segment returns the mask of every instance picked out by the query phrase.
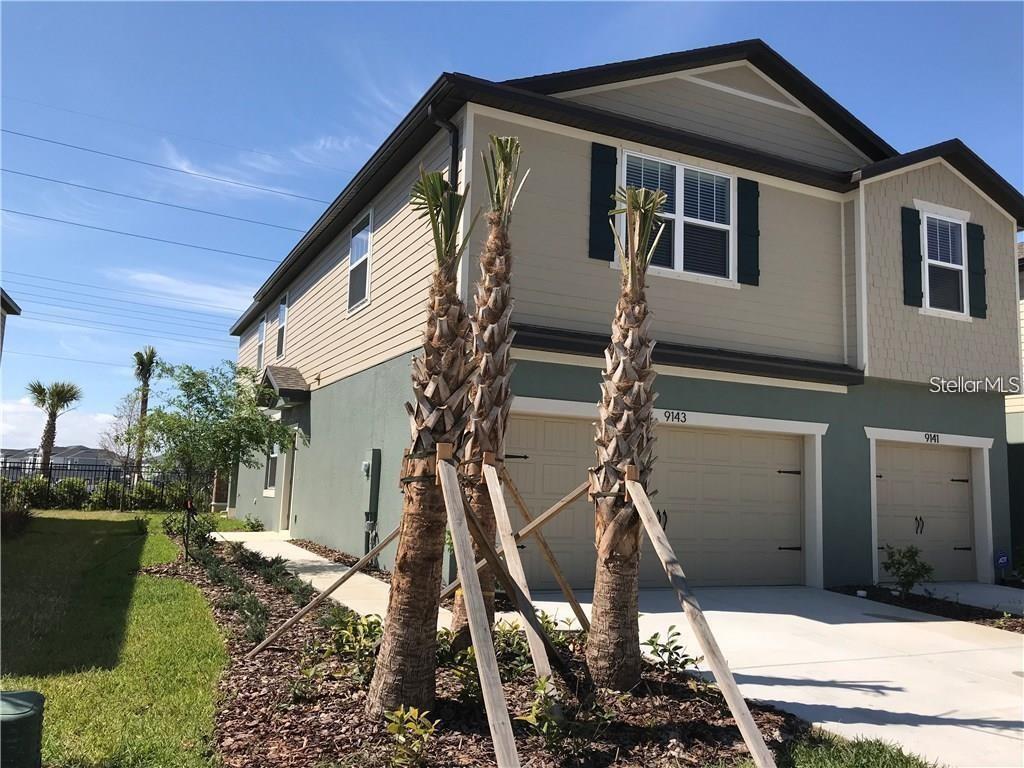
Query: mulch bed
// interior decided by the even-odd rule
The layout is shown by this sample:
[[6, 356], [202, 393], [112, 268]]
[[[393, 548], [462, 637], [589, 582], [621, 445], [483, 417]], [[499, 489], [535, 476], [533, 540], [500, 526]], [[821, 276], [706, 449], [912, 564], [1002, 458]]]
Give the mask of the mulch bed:
[[[313, 541], [302, 539], [291, 539], [290, 543], [326, 558], [330, 561], [352, 567], [360, 558], [352, 555], [323, 545]], [[364, 567], [360, 572], [371, 576], [389, 584], [391, 580], [391, 572], [378, 568]]]
[[854, 596], [859, 589], [867, 592], [867, 599], [946, 618], [978, 624], [1017, 633], [1024, 634], [1024, 616], [1004, 616], [1003, 612], [968, 605], [945, 599], [910, 593], [905, 600], [887, 587], [873, 586], [849, 586], [835, 587], [832, 591]]
[[[391, 738], [381, 724], [368, 722], [363, 715], [366, 692], [333, 654], [324, 651], [330, 647], [330, 631], [319, 622], [330, 608], [315, 611], [251, 662], [243, 658], [253, 645], [245, 640], [238, 615], [218, 606], [230, 590], [209, 581], [202, 567], [182, 561], [146, 569], [148, 573], [184, 579], [196, 585], [212, 604], [215, 618], [225, 635], [230, 661], [220, 683], [221, 700], [215, 716], [214, 750], [220, 763], [228, 768], [258, 767], [317, 768], [321, 766], [376, 768], [390, 765], [393, 751]], [[562, 766], [629, 766], [633, 767], [731, 765], [745, 761], [747, 751], [718, 689], [696, 676], [645, 665], [642, 682], [631, 694], [598, 693], [599, 709], [578, 713], [574, 697], [563, 691], [566, 714], [577, 721], [552, 753], [525, 723], [514, 721], [518, 748], [525, 764], [535, 768]], [[441, 721], [428, 748], [428, 766], [495, 766], [483, 705], [460, 700], [461, 686], [451, 669], [438, 670], [436, 703], [429, 716]], [[810, 726], [795, 716], [767, 707], [752, 705], [753, 716], [775, 752], [807, 734]], [[228, 561], [220, 547], [226, 566], [234, 569], [269, 609], [268, 630], [274, 628], [296, 611], [292, 596]], [[527, 713], [534, 698], [532, 670], [526, 669], [517, 678], [505, 681], [505, 692], [512, 718]], [[579, 634], [570, 641], [572, 667], [583, 666]], [[302, 673], [315, 667], [318, 673], [308, 678]], [[301, 699], [295, 696], [298, 685], [305, 685]]]

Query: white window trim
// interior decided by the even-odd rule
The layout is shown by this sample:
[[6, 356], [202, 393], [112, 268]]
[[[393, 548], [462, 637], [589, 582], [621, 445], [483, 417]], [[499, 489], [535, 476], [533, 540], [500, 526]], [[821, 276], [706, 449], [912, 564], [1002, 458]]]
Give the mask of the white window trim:
[[263, 497], [274, 497], [276, 494], [276, 484], [277, 480], [276, 475], [280, 467], [281, 456], [282, 454], [280, 445], [275, 443], [271, 448], [267, 455], [267, 465], [271, 457], [276, 457], [277, 463], [275, 470], [274, 486], [267, 487], [267, 478], [268, 476], [267, 467], [264, 468], [264, 480]]
[[[287, 352], [288, 330], [288, 316], [290, 313], [290, 297], [287, 290], [278, 303], [278, 313], [277, 317], [278, 321], [277, 331], [275, 335], [275, 358], [278, 362], [286, 358]], [[282, 329], [280, 311], [280, 307], [283, 302], [285, 309], [285, 322], [283, 326], [284, 335], [280, 345], [281, 349], [280, 355], [277, 352], [277, 336], [281, 334]]]
[[[967, 267], [967, 248], [966, 225], [969, 218], [957, 218], [935, 212], [935, 209], [954, 210], [916, 200], [915, 206], [921, 215], [920, 233], [922, 265], [923, 305], [920, 309], [920, 314], [957, 320], [970, 321], [969, 290], [969, 277]], [[927, 224], [929, 218], [954, 223], [960, 227], [961, 237], [961, 265], [935, 261], [936, 266], [960, 272], [962, 295], [962, 312], [931, 306], [930, 300], [929, 269], [930, 261], [928, 253]], [[964, 213], [959, 211], [953, 211], [957, 213]]]
[[[350, 281], [353, 268], [366, 261], [367, 265], [366, 278], [366, 292], [364, 298], [355, 304], [347, 307], [346, 316], [353, 316], [371, 303], [371, 282], [373, 262], [374, 216], [374, 210], [372, 207], [353, 218], [356, 225], [365, 217], [369, 217], [367, 247], [367, 251], [364, 257], [354, 264], [351, 261], [352, 236], [355, 230], [355, 224], [349, 231], [349, 246], [346, 258], [348, 276]], [[346, 306], [348, 303], [348, 290], [346, 290]]]
[[[668, 277], [723, 287], [740, 288], [737, 277], [737, 245], [736, 226], [737, 178], [734, 174], [677, 161], [664, 156], [637, 151], [619, 147], [619, 179], [622, 186], [626, 186], [626, 157], [633, 156], [674, 166], [676, 170], [676, 208], [670, 216], [674, 224], [673, 267], [651, 266], [647, 272], [655, 276]], [[723, 277], [687, 271], [683, 268], [683, 233], [685, 222], [729, 232], [728, 253], [729, 276]], [[730, 208], [729, 225], [684, 216], [685, 174], [686, 169], [728, 179], [730, 184], [729, 202]], [[618, 227], [621, 238], [625, 238], [625, 215], [619, 217]], [[615, 258], [612, 263], [613, 267], [620, 268]]]
[[266, 363], [266, 331], [268, 323], [266, 313], [260, 319], [257, 328], [257, 346], [256, 361], [258, 370], [262, 371]]

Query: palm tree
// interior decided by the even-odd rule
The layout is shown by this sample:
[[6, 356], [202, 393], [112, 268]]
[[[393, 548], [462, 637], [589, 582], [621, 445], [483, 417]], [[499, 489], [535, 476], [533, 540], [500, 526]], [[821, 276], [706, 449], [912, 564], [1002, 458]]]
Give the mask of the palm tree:
[[476, 217], [459, 243], [458, 227], [467, 200], [439, 173], [422, 171], [410, 194], [412, 205], [430, 224], [436, 261], [429, 290], [421, 353], [414, 358], [412, 366], [413, 404], [406, 403], [412, 434], [411, 449], [403, 460], [401, 476], [404, 495], [401, 528], [382, 640], [367, 698], [366, 714], [375, 719], [401, 705], [428, 708], [433, 706], [436, 659], [436, 634], [446, 520], [443, 498], [435, 477], [436, 444], [453, 443], [459, 456], [469, 412], [467, 398], [474, 370], [467, 346], [469, 320], [457, 289], [458, 265]]
[[[516, 188], [521, 150], [518, 138], [490, 136], [489, 152], [481, 153], [488, 186], [490, 209], [485, 216], [488, 232], [480, 257], [481, 276], [476, 285], [475, 309], [472, 321], [472, 351], [478, 378], [470, 389], [471, 414], [466, 436], [462, 477], [470, 510], [478, 519], [486, 535], [493, 541], [496, 531], [494, 512], [483, 476], [483, 453], [492, 453], [499, 462], [504, 458], [505, 430], [512, 401], [509, 384], [513, 366], [510, 355], [514, 332], [510, 330], [510, 319], [513, 308], [511, 296], [512, 259], [509, 234], [512, 211], [529, 171]], [[461, 591], [458, 591], [454, 606], [452, 628], [455, 633], [452, 643], [453, 649], [460, 650], [469, 644], [468, 623]], [[489, 619], [493, 622], [494, 606], [494, 574], [486, 567], [479, 575]], [[477, 560], [484, 558], [483, 552], [474, 547]]]
[[48, 386], [35, 379], [26, 386], [35, 406], [43, 410], [46, 415], [46, 420], [40, 445], [41, 457], [40, 469], [44, 474], [48, 472], [56, 437], [56, 419], [82, 398], [82, 390], [74, 383], [63, 381], [54, 382]]
[[134, 353], [135, 366], [134, 375], [140, 381], [139, 394], [139, 419], [137, 431], [135, 466], [135, 473], [137, 477], [141, 476], [145, 442], [145, 421], [148, 409], [151, 376], [155, 371], [157, 360], [157, 353], [154, 347], [147, 345], [141, 350]]
[[[591, 624], [586, 650], [587, 664], [597, 686], [626, 691], [639, 681], [641, 660], [638, 621], [638, 576], [641, 523], [633, 505], [624, 498], [626, 468], [631, 465], [637, 469], [639, 482], [646, 487], [653, 464], [653, 382], [656, 374], [650, 363], [654, 342], [650, 335], [651, 314], [645, 296], [645, 275], [664, 227], [662, 223], [652, 240], [659, 212], [666, 199], [664, 192], [621, 187], [614, 197], [620, 207], [610, 212], [622, 272], [620, 296], [617, 301], [606, 358], [595, 438], [597, 465], [590, 470], [590, 493], [595, 502], [595, 542], [598, 549]], [[625, 244], [613, 226], [616, 215], [625, 214]]]

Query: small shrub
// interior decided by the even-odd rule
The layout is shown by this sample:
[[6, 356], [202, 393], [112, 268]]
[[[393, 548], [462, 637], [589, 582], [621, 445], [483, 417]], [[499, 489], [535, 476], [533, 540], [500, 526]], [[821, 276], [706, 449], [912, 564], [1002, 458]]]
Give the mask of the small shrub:
[[348, 665], [350, 673], [359, 684], [364, 685], [372, 678], [376, 657], [383, 632], [382, 622], [379, 616], [373, 615], [363, 617], [357, 613], [341, 606], [334, 606], [329, 614], [325, 616], [322, 623], [331, 630], [333, 647], [340, 660]]
[[95, 510], [116, 509], [120, 508], [120, 503], [122, 492], [121, 484], [112, 482], [108, 483], [105, 481], [96, 486], [90, 495], [86, 503], [86, 508], [90, 510]]
[[564, 654], [571, 651], [571, 641], [565, 630], [573, 623], [571, 618], [563, 620], [564, 627], [560, 627], [558, 622], [555, 617], [542, 610], [537, 612], [537, 618], [546, 635], [550, 638], [552, 643], [559, 652]]
[[532, 668], [532, 659], [525, 631], [518, 626], [507, 621], [501, 620], [496, 623], [493, 633], [493, 643], [502, 679], [510, 680], [517, 678]]
[[696, 666], [702, 659], [693, 657], [686, 653], [683, 645], [679, 640], [681, 635], [676, 629], [675, 625], [671, 625], [668, 629], [665, 639], [661, 638], [660, 633], [655, 633], [641, 645], [648, 647], [657, 664], [672, 672], [680, 672], [690, 667]]
[[145, 517], [136, 515], [133, 519], [135, 525], [136, 533], [141, 536], [149, 535], [149, 520]]
[[905, 601], [914, 587], [926, 581], [930, 581], [934, 571], [933, 567], [921, 559], [921, 551], [915, 546], [897, 548], [887, 544], [885, 548], [886, 559], [883, 563], [884, 570], [893, 577], [900, 591], [901, 598]]
[[292, 596], [297, 606], [302, 607], [309, 603], [316, 594], [317, 590], [310, 584], [294, 576], [287, 583], [286, 588]]
[[0, 505], [0, 535], [9, 538], [14, 538], [22, 534], [34, 514], [24, 499], [5, 497]]
[[394, 766], [419, 766], [424, 764], [427, 744], [433, 735], [439, 721], [432, 721], [426, 716], [430, 713], [426, 711], [421, 713], [417, 708], [413, 707], [407, 709], [403, 706], [393, 711], [385, 713], [387, 721], [387, 730], [395, 744], [395, 751], [391, 761]]
[[15, 491], [15, 482], [9, 478], [0, 476], [0, 500], [4, 500], [11, 499]]
[[164, 499], [164, 495], [161, 489], [154, 484], [140, 479], [135, 485], [131, 494], [131, 509], [146, 510], [156, 510], [167, 506]]
[[564, 748], [567, 730], [564, 720], [560, 715], [559, 703], [553, 694], [548, 677], [541, 677], [536, 682], [533, 689], [534, 695], [530, 709], [526, 715], [516, 716], [516, 720], [526, 723], [534, 734], [540, 737], [549, 751], [557, 754]]
[[460, 685], [459, 699], [465, 704], [474, 704], [480, 701], [482, 697], [482, 691], [476, 661], [474, 648], [472, 646], [456, 654], [453, 673]]
[[52, 486], [51, 491], [52, 506], [61, 509], [71, 509], [75, 510], [82, 509], [88, 502], [91, 495], [88, 484], [83, 478], [64, 478]]
[[50, 508], [50, 488], [47, 479], [42, 476], [26, 476], [17, 481], [14, 488], [14, 496], [20, 499], [31, 508], [38, 509]]
[[[209, 544], [209, 535], [217, 529], [217, 520], [211, 513], [204, 513], [195, 516], [189, 525], [190, 545], [197, 548], [203, 548]], [[161, 523], [164, 533], [171, 537], [184, 538], [185, 522], [185, 512], [174, 512], [166, 515]]]
[[271, 561], [261, 557], [256, 569], [257, 572], [265, 582], [273, 586], [285, 587], [291, 575], [287, 569], [287, 562], [282, 556], [276, 556]]
[[457, 654], [452, 651], [452, 642], [455, 635], [454, 631], [448, 628], [443, 628], [437, 631], [436, 650], [436, 665], [440, 668], [454, 666]]
[[318, 679], [320, 671], [317, 666], [303, 667], [297, 676], [290, 681], [289, 688], [290, 698], [293, 703], [309, 702], [314, 700], [318, 692], [317, 677]]
[[247, 514], [242, 524], [245, 531], [256, 532], [260, 532], [266, 530], [262, 521]]

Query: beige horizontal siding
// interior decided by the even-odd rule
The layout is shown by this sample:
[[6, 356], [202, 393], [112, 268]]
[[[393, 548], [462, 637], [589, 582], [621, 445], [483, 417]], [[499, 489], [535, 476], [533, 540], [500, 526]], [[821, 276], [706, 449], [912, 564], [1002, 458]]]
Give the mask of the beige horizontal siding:
[[[760, 184], [760, 285], [737, 289], [651, 275], [647, 295], [655, 313], [654, 334], [659, 340], [840, 363], [843, 356], [840, 203]], [[511, 231], [514, 260], [515, 322], [607, 333], [617, 293], [620, 273], [604, 262], [588, 258], [590, 159], [591, 143], [540, 129], [476, 116], [474, 143], [480, 148], [490, 133], [520, 136], [523, 148], [523, 167], [532, 169], [518, 203]], [[486, 185], [479, 162], [474, 167], [474, 203]], [[483, 233], [478, 230], [470, 254], [477, 253]]]
[[[409, 205], [410, 189], [422, 167], [446, 170], [449, 153], [447, 134], [438, 134], [373, 201], [369, 303], [350, 314], [347, 309], [348, 287], [349, 230], [330, 243], [288, 288], [289, 309], [287, 319], [285, 356], [275, 359], [277, 305], [271, 308], [267, 331], [268, 363], [296, 367], [313, 387], [326, 385], [415, 348], [421, 332], [427, 291], [434, 261], [429, 229]], [[255, 362], [255, 341], [246, 342], [248, 334], [255, 338], [255, 325], [244, 334], [239, 353]]]
[[[939, 163], [868, 183], [864, 186], [868, 283], [868, 326], [869, 374], [874, 377], [925, 383], [933, 376], [977, 378], [1018, 375], [1020, 371], [1017, 331], [1020, 322], [1017, 298], [1017, 272], [1014, 254], [1015, 227], [1011, 221], [950, 169]], [[971, 322], [921, 314], [918, 308], [903, 304], [901, 207], [913, 207], [915, 199], [970, 212], [972, 222], [984, 226], [987, 306], [987, 319], [973, 318]]]
[[810, 116], [770, 105], [679, 78], [672, 78], [566, 97], [571, 100], [656, 123], [690, 131], [762, 151], [832, 169], [850, 169], [864, 164], [863, 156]]

